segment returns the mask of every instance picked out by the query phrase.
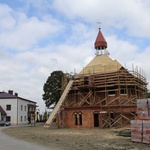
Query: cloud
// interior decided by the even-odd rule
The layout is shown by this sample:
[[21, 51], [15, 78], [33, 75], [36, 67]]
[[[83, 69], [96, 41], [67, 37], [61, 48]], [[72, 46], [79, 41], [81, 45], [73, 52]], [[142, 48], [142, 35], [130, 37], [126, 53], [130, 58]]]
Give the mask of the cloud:
[[117, 0], [115, 2], [112, 0], [100, 0], [102, 1], [96, 0], [92, 0], [94, 1], [88, 0], [81, 0], [83, 1], [78, 0], [74, 1], [66, 0], [64, 4], [62, 6], [62, 1], [60, 0], [55, 0], [54, 3], [55, 8], [60, 12], [67, 16], [71, 19], [75, 19], [79, 17], [88, 22], [95, 23], [99, 21], [101, 21], [104, 25], [101, 26], [112, 27], [119, 29], [122, 28], [129, 30], [127, 32], [130, 36], [149, 37], [150, 37], [150, 29], [149, 31], [150, 22], [149, 18], [150, 10], [148, 6], [150, 6], [150, 1], [134, 0], [130, 1], [130, 0], [123, 1]]
[[11, 8], [4, 4], [2, 5], [1, 3], [0, 8], [0, 21], [1, 19], [0, 24], [0, 31], [2, 32], [3, 31], [7, 31], [13, 29], [15, 25], [15, 20], [11, 17], [10, 13], [11, 14], [13, 10]]
[[[62, 0], [47, 1], [39, 0], [35, 3], [33, 0], [25, 1], [21, 0], [19, 7], [4, 4], [0, 4], [0, 75], [0, 90], [7, 90], [12, 89], [22, 97], [37, 101], [41, 108], [42, 106], [42, 111], [45, 110], [44, 103], [42, 99], [43, 90], [43, 86], [51, 72], [57, 70], [61, 70], [69, 73], [74, 72], [79, 73], [95, 56], [94, 44], [98, 31], [96, 22], [101, 21], [102, 32], [108, 44], [108, 50], [112, 59], [117, 59], [124, 67], [125, 63], [127, 68], [132, 68], [132, 65], [140, 67], [146, 72], [148, 81], [150, 80], [150, 71], [149, 67], [150, 61], [148, 56], [150, 55], [149, 38], [149, 25], [150, 27], [149, 18], [149, 8], [150, 4], [149, 0], [142, 1], [116, 0], [115, 2], [111, 0], [92, 0], [94, 1], [89, 0], [75, 1], [65, 0], [62, 5]], [[140, 46], [144, 44], [144, 48]]]
[[[43, 16], [43, 20], [41, 20], [36, 17], [31, 17], [29, 18], [24, 14], [20, 12], [17, 12], [13, 10], [6, 5], [0, 5], [0, 7], [2, 10], [0, 9], [0, 21], [2, 18], [2, 22], [0, 22], [0, 27], [2, 27], [0, 34], [0, 43], [1, 47], [2, 47], [15, 50], [24, 50], [22, 51], [28, 50], [34, 47], [39, 42], [44, 39], [49, 38], [53, 36], [63, 27], [60, 23], [59, 25], [59, 21], [56, 20], [49, 15], [47, 15]], [[14, 16], [13, 14], [15, 14], [15, 18]]]
[[[107, 41], [109, 45], [108, 46], [108, 50], [110, 53], [110, 57], [119, 61], [123, 66], [129, 70], [135, 70], [139, 72], [141, 74], [146, 78], [149, 83], [150, 79], [150, 71], [149, 66], [150, 62], [149, 58], [150, 52], [150, 47], [145, 48], [147, 49], [142, 49], [142, 50], [136, 45], [127, 41], [118, 39], [115, 35], [111, 35], [113, 36], [106, 37], [108, 41]], [[148, 85], [148, 88], [150, 88], [150, 85]]]
[[136, 58], [136, 56], [139, 50], [138, 46], [134, 45], [134, 44], [129, 42], [129, 41], [122, 40], [120, 39], [115, 35], [111, 35], [111, 36], [105, 38], [107, 38], [108, 48], [109, 53], [110, 51], [111, 57], [112, 57], [116, 59], [121, 61], [122, 63], [124, 62], [128, 62], [126, 61], [130, 60], [134, 61]]
[[33, 0], [23, 1], [25, 0], [20, 0], [22, 4], [23, 2], [24, 4], [23, 8], [27, 10], [27, 12], [30, 8], [34, 8], [33, 11], [35, 11], [35, 9], [42, 11], [44, 11], [48, 9], [49, 9], [50, 5], [50, 4], [49, 0], [43, 0], [45, 1], [41, 0], [36, 0], [36, 2]]

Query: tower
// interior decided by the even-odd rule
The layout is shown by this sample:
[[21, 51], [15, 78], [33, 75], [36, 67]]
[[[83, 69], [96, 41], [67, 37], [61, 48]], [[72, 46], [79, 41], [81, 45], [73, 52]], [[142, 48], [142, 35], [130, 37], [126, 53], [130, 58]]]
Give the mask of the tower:
[[96, 50], [96, 55], [108, 54], [108, 51], [106, 50], [107, 46], [107, 43], [101, 31], [101, 28], [99, 28], [99, 30], [96, 40], [94, 44], [94, 46]]

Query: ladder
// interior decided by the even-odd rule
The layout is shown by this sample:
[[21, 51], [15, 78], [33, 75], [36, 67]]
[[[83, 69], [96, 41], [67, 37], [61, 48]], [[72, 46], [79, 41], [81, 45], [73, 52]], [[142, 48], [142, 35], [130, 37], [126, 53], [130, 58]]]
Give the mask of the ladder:
[[49, 117], [45, 124], [44, 123], [44, 128], [49, 128], [55, 118], [56, 115], [62, 104], [65, 100], [66, 97], [69, 92], [69, 90], [70, 90], [73, 83], [73, 80], [70, 80], [65, 89], [59, 100], [56, 105]]

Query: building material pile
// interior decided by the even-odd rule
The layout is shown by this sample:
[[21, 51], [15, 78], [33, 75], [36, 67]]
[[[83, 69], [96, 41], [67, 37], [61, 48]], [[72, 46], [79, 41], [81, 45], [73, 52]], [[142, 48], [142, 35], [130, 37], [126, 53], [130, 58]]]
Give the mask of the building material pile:
[[138, 100], [137, 101], [137, 115], [134, 120], [131, 121], [131, 141], [136, 142], [150, 144], [150, 99], [140, 99]]

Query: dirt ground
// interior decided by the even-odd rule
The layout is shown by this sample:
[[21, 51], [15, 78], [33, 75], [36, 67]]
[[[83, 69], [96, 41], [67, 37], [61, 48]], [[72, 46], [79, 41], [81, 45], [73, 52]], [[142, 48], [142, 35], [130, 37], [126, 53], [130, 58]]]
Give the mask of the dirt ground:
[[59, 129], [54, 125], [49, 129], [47, 129], [43, 128], [43, 125], [36, 125], [35, 127], [29, 126], [23, 126], [6, 128], [2, 131], [6, 134], [18, 138], [16, 139], [21, 139], [27, 141], [35, 143], [49, 147], [57, 148], [61, 150], [148, 150], [150, 149], [150, 145], [138, 143], [135, 143], [131, 142], [130, 137], [119, 136], [117, 135], [120, 130], [124, 130], [126, 128], [114, 129], [116, 128], [108, 129], [101, 129], [97, 128], [91, 129], [75, 129], [59, 128]]

